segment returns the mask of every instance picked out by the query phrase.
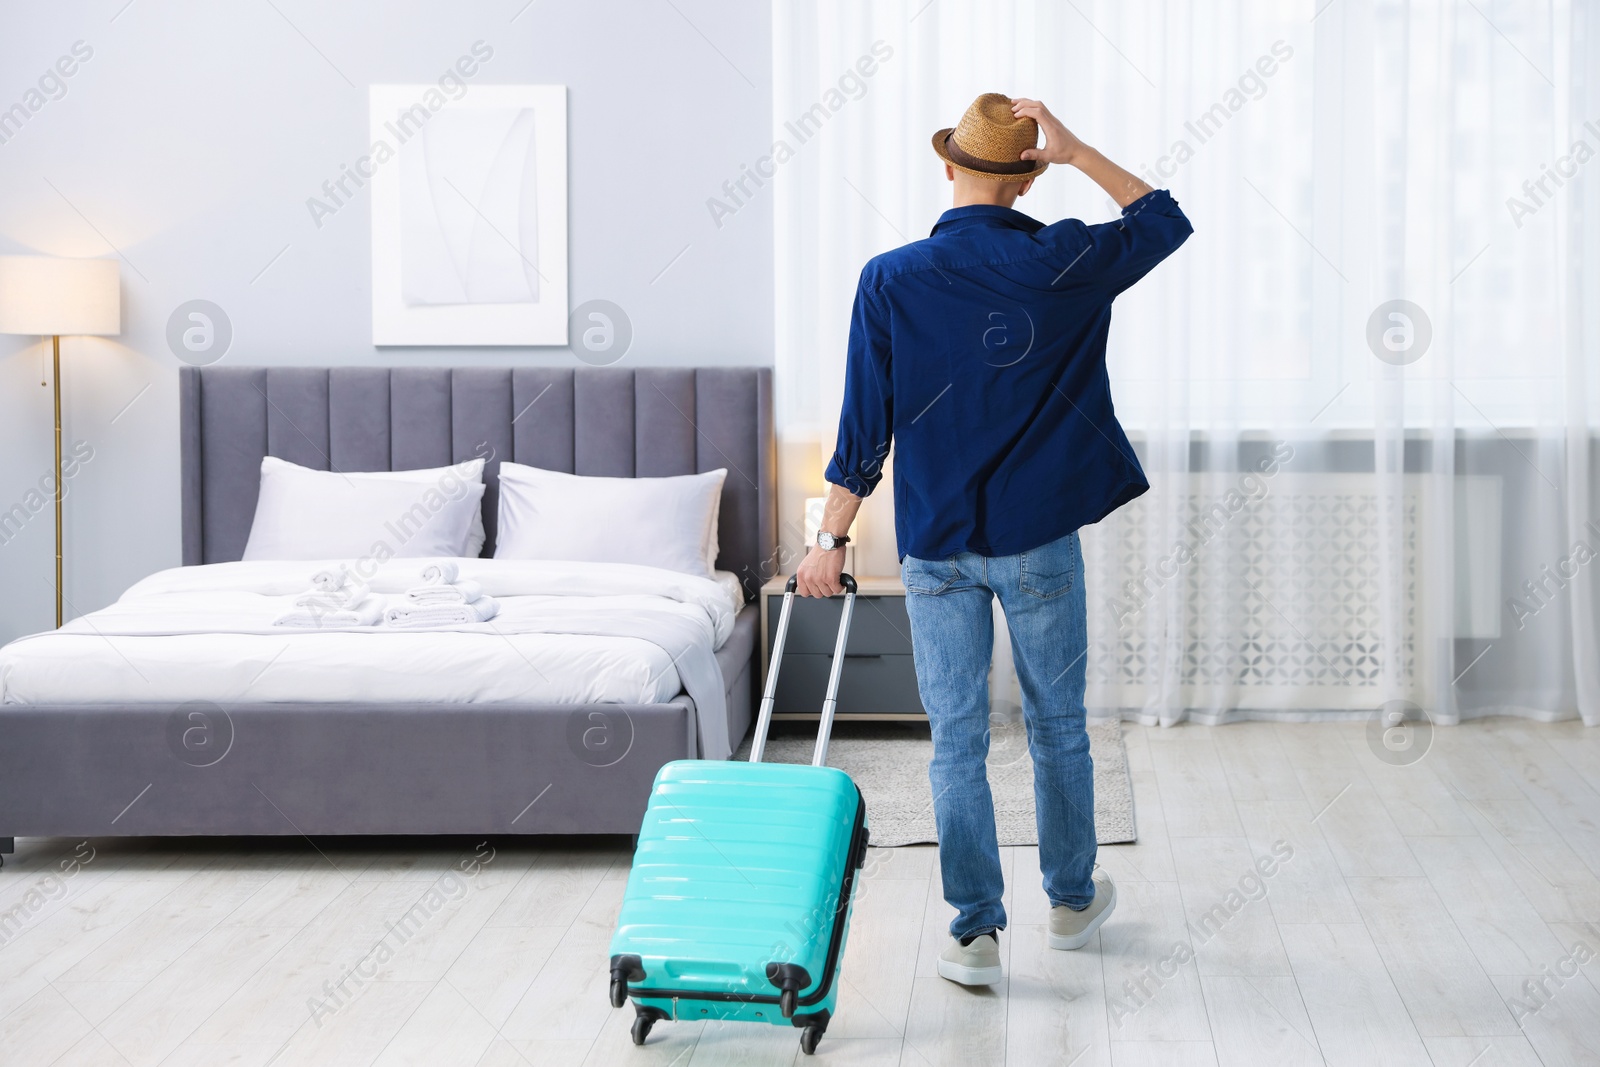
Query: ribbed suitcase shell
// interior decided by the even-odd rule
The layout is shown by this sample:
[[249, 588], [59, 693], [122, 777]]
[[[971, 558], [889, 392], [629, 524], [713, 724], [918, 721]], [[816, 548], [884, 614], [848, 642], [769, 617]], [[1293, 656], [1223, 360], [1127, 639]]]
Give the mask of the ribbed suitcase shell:
[[[738, 1019], [787, 1026], [803, 1025], [805, 1016], [834, 1009], [852, 899], [855, 868], [865, 847], [865, 825], [860, 792], [845, 772], [826, 767], [722, 761], [675, 761], [659, 771], [640, 833], [611, 954], [639, 956], [645, 977], [628, 988], [637, 1004], [658, 1009], [671, 1019]], [[785, 1019], [772, 999], [779, 991], [766, 975], [768, 963], [792, 963], [804, 967], [812, 982], [801, 990], [795, 1020]], [[756, 1002], [684, 996], [695, 992], [760, 996]], [[653, 990], [673, 991], [676, 995], [651, 996]]]

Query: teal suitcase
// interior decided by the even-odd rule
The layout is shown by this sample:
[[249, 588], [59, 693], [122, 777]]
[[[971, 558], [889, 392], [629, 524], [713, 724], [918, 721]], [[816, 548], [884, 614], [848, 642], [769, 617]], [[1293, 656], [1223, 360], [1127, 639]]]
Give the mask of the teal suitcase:
[[842, 574], [845, 598], [812, 766], [761, 763], [774, 704], [777, 678], [797, 583], [791, 577], [783, 601], [749, 762], [683, 760], [665, 764], [655, 779], [610, 951], [610, 998], [615, 1008], [634, 1002], [633, 1042], [642, 1046], [656, 1020], [729, 1019], [801, 1028], [801, 1050], [813, 1054], [834, 1012], [857, 874], [865, 859], [868, 837], [864, 800], [847, 773], [824, 766], [856, 590], [854, 579]]

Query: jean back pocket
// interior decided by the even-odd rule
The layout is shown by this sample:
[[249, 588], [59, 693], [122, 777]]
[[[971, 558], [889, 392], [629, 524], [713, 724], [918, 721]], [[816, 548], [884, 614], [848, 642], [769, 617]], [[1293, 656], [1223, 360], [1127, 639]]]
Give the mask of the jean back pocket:
[[1078, 536], [1075, 532], [1020, 555], [1020, 586], [1024, 592], [1045, 599], [1054, 598], [1071, 590], [1077, 582], [1081, 564]]
[[929, 595], [938, 595], [950, 588], [960, 576], [959, 572], [953, 560], [924, 560], [908, 555], [902, 561], [902, 581], [908, 592]]

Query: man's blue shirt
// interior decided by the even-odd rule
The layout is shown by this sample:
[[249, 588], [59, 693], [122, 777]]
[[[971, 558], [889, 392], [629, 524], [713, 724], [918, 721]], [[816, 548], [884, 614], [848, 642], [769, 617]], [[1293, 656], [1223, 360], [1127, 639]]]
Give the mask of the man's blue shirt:
[[1157, 189], [1129, 205], [1115, 222], [1089, 226], [1073, 218], [1047, 226], [1013, 209], [983, 204], [945, 211], [928, 238], [877, 256], [863, 268], [852, 315], [843, 406], [837, 444], [825, 478], [863, 497], [878, 484], [892, 442], [894, 449], [894, 495], [899, 554], [937, 560], [965, 550], [998, 557], [1038, 547], [1099, 519], [1149, 489], [1144, 473], [1113, 411], [1105, 358], [1112, 300], [1177, 248], [1193, 230], [1169, 192]]

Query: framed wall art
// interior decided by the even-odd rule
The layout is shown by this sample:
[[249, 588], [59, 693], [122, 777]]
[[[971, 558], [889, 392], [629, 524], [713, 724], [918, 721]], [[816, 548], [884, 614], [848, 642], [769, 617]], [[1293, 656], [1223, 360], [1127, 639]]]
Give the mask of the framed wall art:
[[356, 165], [371, 179], [373, 343], [380, 346], [566, 345], [568, 319], [566, 145], [566, 86], [462, 85], [453, 97], [434, 84], [370, 86], [370, 150]]

